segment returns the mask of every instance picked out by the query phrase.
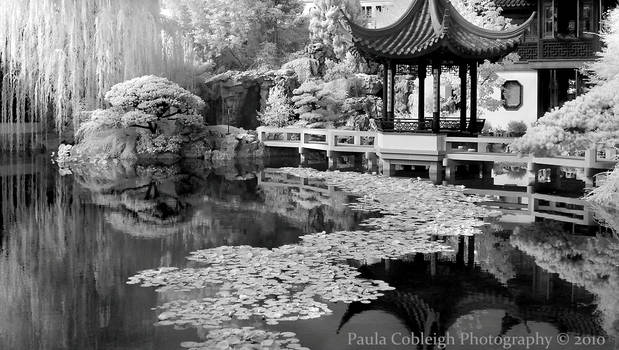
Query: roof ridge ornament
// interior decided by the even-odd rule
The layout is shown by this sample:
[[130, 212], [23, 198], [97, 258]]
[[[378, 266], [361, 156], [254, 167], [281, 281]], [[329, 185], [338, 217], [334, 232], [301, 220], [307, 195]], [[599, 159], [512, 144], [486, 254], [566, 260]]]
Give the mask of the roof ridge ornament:
[[424, 0], [429, 2], [429, 9], [432, 26], [436, 35], [439, 36], [444, 33], [447, 10], [442, 17], [439, 10], [437, 6], [437, 0]]

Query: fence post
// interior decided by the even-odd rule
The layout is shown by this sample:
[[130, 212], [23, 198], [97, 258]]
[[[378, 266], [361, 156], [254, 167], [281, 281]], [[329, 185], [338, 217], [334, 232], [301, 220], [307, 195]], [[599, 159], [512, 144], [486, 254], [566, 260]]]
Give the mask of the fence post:
[[263, 142], [264, 137], [263, 136], [263, 132], [264, 132], [262, 127], [258, 127], [257, 130], [258, 136], [258, 140], [261, 142]]

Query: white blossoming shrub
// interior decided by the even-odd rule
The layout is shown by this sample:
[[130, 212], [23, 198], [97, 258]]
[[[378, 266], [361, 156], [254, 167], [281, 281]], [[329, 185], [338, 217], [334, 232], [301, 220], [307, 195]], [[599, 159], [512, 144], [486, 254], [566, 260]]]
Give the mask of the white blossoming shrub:
[[275, 86], [270, 89], [269, 96], [267, 100], [267, 104], [264, 112], [259, 113], [258, 118], [261, 124], [269, 126], [282, 127], [290, 124], [290, 118], [293, 113], [292, 106], [284, 90], [281, 86]]
[[65, 164], [70, 161], [71, 155], [71, 150], [73, 146], [68, 144], [60, 144], [58, 148], [57, 158], [56, 156], [55, 161], [55, 162], [62, 167]]
[[586, 198], [590, 201], [597, 204], [607, 206], [611, 206], [619, 209], [619, 165], [613, 171], [608, 174], [604, 182], [600, 186], [595, 188], [588, 194]]
[[521, 139], [514, 142], [511, 146], [513, 150], [523, 153], [550, 154], [562, 154], [590, 148], [600, 142], [612, 146], [619, 141], [619, 96], [615, 93], [619, 88], [619, 78], [596, 86], [587, 93], [567, 102], [563, 106], [548, 113], [534, 124]]

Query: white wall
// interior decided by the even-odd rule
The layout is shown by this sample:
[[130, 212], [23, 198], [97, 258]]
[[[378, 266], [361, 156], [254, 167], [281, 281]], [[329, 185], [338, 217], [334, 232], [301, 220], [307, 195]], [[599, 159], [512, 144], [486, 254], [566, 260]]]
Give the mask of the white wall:
[[[500, 72], [499, 76], [506, 80], [517, 80], [523, 87], [523, 102], [521, 107], [517, 110], [506, 110], [502, 108], [494, 112], [484, 111], [484, 115], [480, 118], [485, 118], [487, 122], [494, 128], [498, 127], [505, 128], [510, 121], [515, 120], [524, 121], [528, 126], [537, 120], [538, 94], [538, 78], [537, 71], [533, 70], [522, 70], [518, 71], [508, 71]], [[498, 88], [494, 93], [497, 99], [501, 99], [501, 93]]]

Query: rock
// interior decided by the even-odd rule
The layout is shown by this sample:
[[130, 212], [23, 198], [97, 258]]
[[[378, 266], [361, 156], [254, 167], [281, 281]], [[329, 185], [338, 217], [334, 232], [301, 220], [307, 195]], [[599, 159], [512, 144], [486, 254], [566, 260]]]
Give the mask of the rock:
[[205, 117], [208, 124], [228, 124], [233, 126], [254, 129], [259, 125], [257, 118], [258, 112], [264, 109], [271, 88], [276, 85], [282, 86], [287, 94], [291, 94], [293, 90], [299, 86], [297, 75], [293, 69], [282, 69], [265, 71], [252, 70], [246, 71], [228, 71], [207, 79], [199, 87], [199, 95], [206, 103], [208, 107], [205, 111]]
[[192, 142], [185, 145], [181, 150], [181, 157], [186, 158], [203, 158], [207, 150], [209, 150], [209, 146], [207, 145], [206, 141], [199, 141], [195, 142]]
[[361, 95], [377, 95], [381, 92], [383, 87], [382, 84], [382, 80], [379, 76], [375, 75], [371, 75], [359, 73], [354, 76], [362, 82], [361, 87]]
[[257, 135], [240, 130], [237, 134], [220, 135], [211, 139], [212, 148], [205, 151], [204, 155], [205, 159], [216, 162], [228, 161], [232, 159], [252, 159], [264, 157], [264, 146], [259, 142], [257, 142]]
[[318, 60], [312, 58], [306, 57], [302, 57], [286, 63], [282, 66], [282, 69], [286, 69], [294, 71], [298, 78], [299, 82], [304, 82], [314, 76], [318, 74], [320, 64]]
[[354, 115], [350, 116], [346, 124], [346, 127], [351, 130], [366, 131], [370, 130], [370, 117], [364, 114], [360, 115]]
[[101, 158], [102, 154], [111, 159], [112, 158], [126, 160], [137, 159], [136, 145], [137, 133], [134, 128], [125, 128], [121, 129], [110, 129], [102, 131], [92, 135], [87, 139], [75, 145], [72, 149], [72, 158], [81, 159], [88, 161], [92, 161]]
[[413, 99], [414, 93], [414, 78], [408, 74], [403, 76], [399, 76], [396, 78], [395, 91], [395, 107], [396, 111], [400, 114], [415, 114], [416, 112], [414, 105]]
[[326, 122], [316, 122], [314, 123], [313, 123], [306, 125], [307, 128], [320, 129], [324, 129], [329, 127], [329, 124]]

